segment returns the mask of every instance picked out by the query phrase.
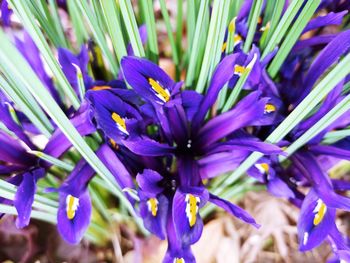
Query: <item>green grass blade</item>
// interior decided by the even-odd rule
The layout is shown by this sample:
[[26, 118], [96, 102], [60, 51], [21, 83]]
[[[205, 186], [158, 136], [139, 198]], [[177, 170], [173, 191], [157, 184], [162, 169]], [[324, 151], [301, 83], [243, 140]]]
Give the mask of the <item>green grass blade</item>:
[[323, 142], [325, 144], [331, 144], [336, 142], [340, 140], [345, 138], [346, 137], [350, 136], [350, 127], [347, 127], [347, 129], [332, 131], [328, 132], [325, 136]]
[[254, 4], [253, 5], [254, 7], [251, 12], [251, 18], [248, 29], [248, 33], [245, 41], [243, 49], [246, 54], [250, 49], [253, 41], [253, 40], [257, 27], [259, 17], [261, 12], [262, 6], [264, 1], [262, 0], [254, 0]]
[[295, 17], [298, 13], [304, 1], [305, 0], [295, 0], [290, 3], [290, 4], [288, 8], [284, 14], [281, 20], [279, 21], [276, 29], [271, 36], [271, 37], [267, 43], [266, 48], [265, 48], [263, 53], [261, 59], [264, 59], [269, 53], [273, 51], [283, 38], [288, 29]]
[[140, 2], [142, 2], [141, 8], [143, 11], [145, 18], [146, 25], [147, 29], [148, 39], [148, 45], [150, 54], [149, 55], [150, 59], [156, 63], [158, 63], [158, 58], [159, 54], [157, 38], [156, 28], [153, 4], [153, 0], [145, 0]]
[[201, 64], [201, 59], [202, 57], [200, 53], [202, 48], [205, 44], [202, 40], [206, 39], [208, 28], [205, 22], [206, 17], [209, 15], [209, 0], [204, 0], [200, 2], [200, 6], [199, 13], [197, 19], [194, 37], [193, 38], [193, 46], [189, 47], [190, 53], [190, 57], [189, 64], [186, 77], [185, 85], [188, 87], [192, 86], [196, 78], [195, 73], [196, 75], [196, 66]]
[[280, 68], [290, 52], [292, 48], [299, 38], [303, 30], [309, 21], [320, 4], [321, 0], [312, 0], [308, 1], [299, 16], [295, 22], [289, 32], [282, 44], [279, 50], [268, 68], [268, 73], [273, 79], [277, 74]]
[[134, 12], [133, 11], [132, 6], [130, 0], [119, 0], [119, 3], [124, 22], [130, 39], [131, 45], [133, 49], [136, 56], [143, 57], [145, 56], [145, 52], [142, 44], [140, 36], [138, 32], [138, 28]]
[[82, 16], [85, 17], [85, 20], [89, 27], [93, 35], [94, 39], [101, 50], [107, 61], [110, 67], [111, 72], [116, 76], [118, 75], [119, 69], [117, 61], [111, 51], [109, 50], [107, 42], [104, 33], [101, 29], [98, 21], [95, 15], [92, 11], [87, 1], [74, 0], [81, 13]]
[[72, 25], [78, 46], [80, 46], [84, 43], [85, 43], [88, 38], [88, 33], [84, 24], [84, 22], [82, 18], [79, 14], [79, 9], [76, 4], [74, 0], [66, 0], [67, 4], [68, 12], [70, 16], [72, 23]]
[[[280, 23], [280, 18], [282, 14], [283, 9], [285, 2], [285, 0], [276, 0], [276, 2], [274, 1], [269, 1], [269, 3], [274, 3], [274, 7], [270, 23], [266, 37], [261, 43], [261, 47], [263, 51], [266, 47], [267, 43], [269, 43], [270, 40], [279, 23]], [[265, 26], [267, 25], [268, 21], [266, 21]], [[265, 18], [264, 21], [265, 23]]]
[[112, 41], [113, 47], [119, 61], [120, 61], [122, 57], [127, 55], [127, 52], [122, 32], [118, 14], [118, 8], [115, 1], [101, 1], [101, 4], [108, 31]]
[[69, 98], [73, 106], [77, 109], [80, 104], [76, 94], [66, 78], [59, 65], [44, 36], [37, 25], [35, 20], [33, 19], [33, 15], [27, 7], [26, 1], [22, 0], [9, 0], [10, 5], [12, 6], [15, 12], [20, 18], [26, 29], [39, 49], [42, 55], [53, 74], [62, 88], [67, 97]]
[[172, 51], [172, 55], [173, 61], [177, 68], [179, 65], [179, 59], [178, 52], [174, 36], [173, 31], [171, 27], [170, 19], [166, 6], [165, 0], [159, 0], [161, 9], [161, 11], [166, 27], [168, 36]]
[[45, 152], [35, 151], [29, 151], [29, 153], [34, 155], [39, 158], [48, 162], [58, 167], [70, 172], [71, 171], [74, 169], [74, 166], [68, 163], [62, 161], [58, 159], [44, 153]]
[[[350, 109], [350, 95], [348, 95], [331, 110], [316, 123], [301, 136], [288, 147], [285, 151], [288, 155], [289, 156], [316, 136]], [[281, 160], [285, 160], [285, 157], [282, 159]]]

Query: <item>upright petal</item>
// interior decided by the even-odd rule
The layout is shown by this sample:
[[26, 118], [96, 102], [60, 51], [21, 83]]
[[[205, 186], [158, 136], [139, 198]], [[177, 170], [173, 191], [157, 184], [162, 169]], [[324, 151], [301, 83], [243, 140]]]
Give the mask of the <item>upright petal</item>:
[[129, 56], [125, 57], [121, 60], [121, 64], [125, 79], [136, 92], [141, 96], [155, 105], [158, 104], [162, 105], [170, 100], [171, 95], [175, 84], [173, 80], [160, 68], [155, 64], [145, 59]]

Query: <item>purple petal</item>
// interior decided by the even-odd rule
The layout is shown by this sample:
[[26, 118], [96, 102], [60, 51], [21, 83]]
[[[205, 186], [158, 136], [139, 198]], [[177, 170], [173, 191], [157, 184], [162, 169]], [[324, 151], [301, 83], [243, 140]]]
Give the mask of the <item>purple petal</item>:
[[240, 101], [233, 109], [216, 117], [212, 119], [205, 125], [200, 129], [198, 137], [197, 143], [199, 147], [205, 147], [218, 140], [223, 138], [233, 132], [241, 128], [249, 125], [264, 115], [265, 106], [266, 102], [262, 99], [259, 99], [260, 95], [260, 92], [253, 92]]
[[[88, 227], [90, 223], [91, 213], [92, 210], [90, 197], [88, 191], [86, 190], [78, 196], [73, 196], [68, 193], [60, 192], [59, 199], [60, 201], [57, 216], [57, 226], [58, 230], [62, 237], [65, 241], [71, 244], [76, 244], [80, 242]], [[74, 211], [73, 214], [74, 215], [70, 214], [71, 219], [68, 218], [69, 211]]]
[[331, 12], [326, 15], [322, 16], [319, 16], [309, 21], [309, 22], [305, 28], [304, 27], [303, 33], [322, 27], [330, 25], [339, 25], [342, 23], [343, 17], [349, 12], [346, 10], [343, 11], [338, 13]]
[[129, 56], [125, 57], [121, 60], [121, 64], [125, 79], [136, 92], [141, 96], [147, 100], [154, 104], [162, 105], [168, 101], [169, 101], [172, 91], [175, 85], [174, 81], [157, 65], [145, 59]]
[[140, 137], [136, 138], [127, 140], [123, 140], [123, 144], [131, 151], [136, 154], [146, 156], [160, 156], [169, 155], [173, 153], [174, 151], [174, 147], [164, 144], [157, 142], [146, 137]]
[[161, 239], [165, 239], [166, 233], [166, 223], [169, 203], [168, 199], [163, 195], [153, 196], [155, 197], [143, 198], [141, 196], [140, 209], [140, 214], [143, 218], [144, 226], [151, 232], [157, 236]]
[[202, 233], [203, 227], [203, 222], [199, 214], [199, 208], [204, 206], [208, 199], [208, 192], [203, 188], [193, 188], [189, 189], [185, 189], [188, 191], [183, 191], [178, 189], [175, 194], [173, 202], [173, 219], [177, 236], [182, 242], [183, 246], [188, 246], [198, 241]]
[[226, 200], [222, 199], [217, 196], [210, 194], [210, 197], [209, 201], [218, 206], [222, 208], [234, 216], [241, 220], [258, 228], [260, 227], [260, 225], [256, 223], [256, 222], [252, 216], [248, 214], [245, 210], [234, 204]]
[[158, 184], [163, 178], [158, 172], [148, 169], [144, 169], [143, 173], [139, 174], [136, 176], [136, 180], [140, 188], [141, 188], [143, 192], [158, 194], [163, 191], [163, 188], [158, 185]]
[[302, 205], [298, 224], [299, 250], [304, 251], [309, 250], [321, 244], [323, 240], [327, 237], [334, 223], [335, 217], [335, 209], [330, 208], [328, 207], [324, 208], [324, 203], [317, 195], [312, 189], [306, 197]]
[[36, 184], [37, 180], [44, 176], [44, 169], [36, 169], [35, 171], [29, 172], [23, 174], [22, 181], [19, 186], [15, 195], [14, 201], [14, 205], [17, 211], [18, 215], [16, 221], [16, 225], [18, 228], [22, 228], [28, 225], [30, 220], [30, 215], [32, 210], [32, 206], [34, 199], [34, 195], [36, 191]]
[[195, 131], [197, 130], [204, 119], [206, 114], [210, 107], [214, 104], [217, 99], [218, 95], [220, 91], [227, 82], [231, 79], [234, 74], [234, 68], [236, 61], [240, 59], [244, 55], [238, 54], [233, 54], [224, 58], [217, 67], [212, 77], [207, 93], [201, 102], [198, 110], [196, 114], [194, 115], [192, 123], [192, 130]]

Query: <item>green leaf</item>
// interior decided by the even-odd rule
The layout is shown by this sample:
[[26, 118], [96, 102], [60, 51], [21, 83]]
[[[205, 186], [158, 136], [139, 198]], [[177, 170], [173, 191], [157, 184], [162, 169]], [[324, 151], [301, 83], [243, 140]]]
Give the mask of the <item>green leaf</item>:
[[35, 19], [33, 19], [33, 15], [27, 5], [25, 0], [8, 0], [9, 4], [13, 7], [14, 11], [21, 20], [21, 21], [37, 46], [50, 69], [57, 80], [64, 93], [65, 93], [70, 100], [75, 109], [79, 108], [80, 103], [73, 89], [69, 83], [49, 46], [44, 36], [37, 25]]
[[139, 57], [143, 57], [145, 56], [145, 52], [142, 44], [140, 36], [138, 32], [138, 28], [134, 12], [133, 11], [130, 0], [119, 0], [119, 3], [124, 22], [130, 39], [131, 45], [134, 51], [134, 54]]
[[277, 74], [280, 68], [290, 52], [292, 48], [299, 38], [303, 30], [317, 9], [321, 1], [322, 0], [312, 0], [307, 2], [305, 6], [297, 19], [293, 24], [293, 25], [273, 60], [268, 68], [268, 73], [273, 79]]
[[278, 23], [278, 25], [276, 29], [273, 33], [271, 37], [268, 41], [261, 58], [261, 60], [265, 58], [269, 53], [273, 51], [283, 38], [288, 29], [295, 17], [298, 13], [301, 7], [304, 2], [304, 0], [295, 0], [290, 3], [290, 4], [287, 9], [282, 18]]
[[246, 54], [249, 50], [250, 50], [256, 30], [259, 16], [260, 16], [261, 11], [264, 0], [254, 0], [253, 8], [251, 12], [251, 17], [248, 28], [248, 32], [244, 45], [243, 49]]

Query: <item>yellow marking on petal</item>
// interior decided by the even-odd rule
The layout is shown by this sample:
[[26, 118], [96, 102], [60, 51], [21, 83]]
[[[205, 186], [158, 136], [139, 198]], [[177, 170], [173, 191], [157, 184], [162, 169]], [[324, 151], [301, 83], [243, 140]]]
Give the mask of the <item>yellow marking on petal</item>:
[[235, 31], [236, 21], [236, 17], [234, 17], [231, 21], [228, 28], [228, 31], [231, 33]]
[[223, 51], [224, 53], [227, 47], [227, 42], [224, 42], [222, 46], [221, 52], [223, 53]]
[[125, 121], [121, 116], [114, 112], [113, 112], [111, 116], [112, 118], [115, 122], [120, 130], [125, 133], [128, 134], [127, 129], [126, 131], [126, 126]]
[[195, 196], [191, 194], [187, 194], [185, 199], [186, 203], [186, 210], [185, 210], [187, 218], [188, 218], [190, 227], [193, 227], [195, 224], [197, 219], [197, 215], [199, 207], [198, 206], [200, 202], [200, 198]]
[[264, 113], [266, 113], [264, 114], [274, 112], [276, 111], [276, 107], [272, 104], [269, 104], [269, 103], [265, 105]]
[[96, 91], [103, 90], [107, 90], [112, 88], [109, 86], [95, 86], [90, 90]]
[[66, 198], [66, 214], [68, 219], [70, 220], [74, 219], [75, 215], [79, 205], [79, 199], [71, 195], [68, 195]]
[[241, 76], [244, 72], [246, 69], [244, 66], [239, 65], [235, 65], [234, 68], [234, 74]]
[[268, 174], [269, 170], [269, 165], [266, 163], [258, 163], [260, 164], [256, 164], [255, 167], [263, 174]]
[[234, 37], [234, 43], [236, 44], [237, 42], [237, 44], [242, 41], [242, 37], [238, 34], [235, 34]]
[[262, 23], [262, 17], [259, 17], [258, 20], [258, 24]]
[[175, 258], [173, 262], [174, 263], [185, 263], [185, 260], [182, 258]]
[[317, 202], [317, 205], [314, 211], [315, 212], [316, 212], [313, 222], [314, 225], [316, 226], [321, 223], [326, 213], [327, 209], [327, 207], [322, 200], [319, 199]]
[[168, 90], [163, 88], [159, 83], [160, 82], [153, 80], [155, 79], [150, 78], [148, 79], [150, 86], [151, 84], [152, 89], [156, 92], [157, 97], [158, 97], [164, 101], [164, 102], [168, 102], [170, 99], [170, 94]]
[[158, 200], [155, 198], [150, 198], [147, 202], [148, 209], [154, 217], [157, 215], [158, 207]]
[[116, 150], [120, 149], [119, 148], [118, 144], [112, 139], [110, 137], [109, 141], [112, 147]]

